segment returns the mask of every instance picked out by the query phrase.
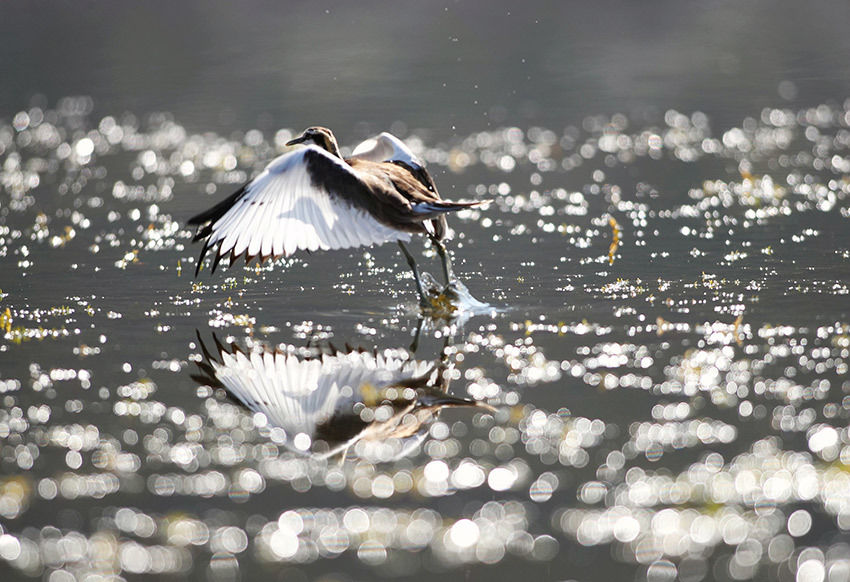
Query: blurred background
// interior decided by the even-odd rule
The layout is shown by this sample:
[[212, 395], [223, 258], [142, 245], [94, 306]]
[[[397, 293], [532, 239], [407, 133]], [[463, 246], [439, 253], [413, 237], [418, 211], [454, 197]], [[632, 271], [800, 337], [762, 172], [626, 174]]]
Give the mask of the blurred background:
[[345, 143], [361, 124], [383, 129], [398, 121], [433, 132], [439, 138], [504, 125], [539, 125], [552, 128], [579, 124], [586, 115], [621, 113], [639, 118], [661, 114], [670, 108], [707, 113], [717, 128], [726, 128], [766, 106], [845, 99], [850, 81], [850, 41], [846, 32], [850, 6], [835, 1], [816, 5], [790, 1], [651, 2], [469, 2], [415, 3], [383, 2], [155, 2], [10, 2], [3, 5], [0, 105], [5, 112], [25, 106], [35, 94], [49, 101], [75, 94], [92, 96], [97, 108], [110, 113], [168, 111], [193, 131], [261, 130], [322, 124], [332, 127]]

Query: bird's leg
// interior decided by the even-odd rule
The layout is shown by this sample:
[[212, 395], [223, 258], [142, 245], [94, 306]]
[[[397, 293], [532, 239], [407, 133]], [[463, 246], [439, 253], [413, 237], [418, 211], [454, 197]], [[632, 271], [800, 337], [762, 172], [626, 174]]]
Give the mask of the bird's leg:
[[444, 244], [435, 236], [431, 235], [430, 239], [442, 261], [443, 274], [444, 274], [447, 288], [450, 285], [453, 275], [451, 264], [448, 252]]
[[409, 348], [410, 353], [415, 353], [419, 346], [419, 342], [424, 322], [424, 317], [420, 314], [418, 318], [415, 332], [413, 341]]
[[412, 270], [419, 298], [420, 306], [425, 307], [429, 306], [421, 281], [416, 263], [413, 257], [403, 242], [399, 239], [398, 243], [402, 252], [406, 259], [408, 264]]

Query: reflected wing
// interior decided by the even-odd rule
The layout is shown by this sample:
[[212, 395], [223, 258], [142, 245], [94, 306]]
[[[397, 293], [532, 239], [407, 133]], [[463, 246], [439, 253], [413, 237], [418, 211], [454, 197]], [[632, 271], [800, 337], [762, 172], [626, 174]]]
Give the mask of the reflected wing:
[[215, 377], [228, 392], [253, 412], [263, 412], [271, 425], [282, 428], [291, 437], [301, 432], [314, 437], [318, 425], [328, 422], [336, 412], [352, 415], [354, 403], [376, 398], [375, 392], [386, 386], [424, 375], [433, 369], [429, 363], [409, 360], [392, 356], [356, 351], [312, 358], [302, 358], [288, 351], [255, 350], [248, 354], [236, 349], [228, 351], [221, 347], [219, 353], [220, 361], [207, 357]]
[[340, 385], [322, 372], [322, 360], [301, 360], [293, 354], [269, 351], [257, 351], [247, 354], [237, 350], [232, 353], [226, 352], [221, 353], [221, 363], [212, 362], [216, 377], [231, 394], [253, 412], [261, 412], [266, 416], [270, 424], [282, 428], [291, 436], [302, 432], [312, 435], [315, 425], [331, 416], [341, 398]]
[[[205, 239], [196, 274], [208, 249], [215, 249], [214, 270], [222, 258], [229, 255], [229, 265], [244, 253], [248, 262], [258, 255], [262, 261], [270, 257], [289, 256], [298, 250], [341, 249], [409, 239], [410, 235], [381, 224], [363, 209], [363, 201], [371, 195], [368, 189], [353, 170], [340, 159], [313, 145], [283, 155], [272, 161], [263, 172], [230, 197], [209, 210], [190, 219], [188, 223], [201, 226], [194, 240]], [[313, 179], [321, 174], [321, 180]]]

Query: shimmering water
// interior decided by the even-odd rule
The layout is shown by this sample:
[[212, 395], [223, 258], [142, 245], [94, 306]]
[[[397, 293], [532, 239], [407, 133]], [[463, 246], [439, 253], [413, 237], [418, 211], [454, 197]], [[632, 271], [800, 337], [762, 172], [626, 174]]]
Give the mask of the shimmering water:
[[[451, 6], [417, 35], [449, 38], [447, 52], [476, 62], [485, 46], [527, 59], [541, 94], [520, 83], [515, 63], [503, 83], [520, 93], [500, 97], [486, 68], [477, 77], [448, 65], [428, 73], [448, 84], [491, 81], [483, 103], [460, 110], [419, 88], [408, 111], [397, 85], [385, 96], [355, 91], [348, 111], [331, 110], [341, 100], [319, 90], [308, 120], [239, 96], [204, 101], [200, 110], [147, 87], [129, 101], [110, 79], [95, 78], [88, 97], [28, 97], [56, 82], [22, 70], [0, 113], [0, 577], [53, 581], [186, 576], [193, 579], [369, 580], [383, 578], [642, 580], [849, 580], [850, 574], [850, 103], [844, 65], [827, 56], [771, 76], [769, 59], [729, 95], [727, 69], [749, 64], [750, 54], [710, 44], [698, 70], [713, 91], [685, 91], [679, 99], [626, 79], [623, 90], [644, 88], [639, 103], [602, 99], [594, 87], [558, 93], [581, 72], [536, 78], [565, 51], [543, 9], [515, 25], [527, 33], [544, 23], [527, 58], [517, 46], [484, 39], [470, 14]], [[385, 120], [425, 160], [445, 197], [493, 198], [491, 206], [453, 215], [455, 268], [466, 287], [459, 302], [421, 318], [407, 265], [394, 246], [299, 255], [284, 261], [192, 277], [198, 252], [184, 220], [227, 195], [264, 166], [303, 125], [338, 122], [341, 142], [350, 147], [376, 129], [382, 97], [394, 118]], [[241, 382], [289, 386], [277, 406], [247, 408], [226, 391]], [[340, 379], [316, 403], [297, 394], [299, 373]], [[397, 409], [431, 403], [443, 393], [481, 403], [395, 417]], [[671, 8], [668, 19], [643, 22], [640, 36], [695, 24]], [[763, 54], [787, 19], [771, 14], [767, 31], [753, 31], [754, 53]], [[675, 83], [687, 59], [673, 50], [659, 76]], [[439, 274], [439, 260], [426, 245], [412, 244], [423, 270]], [[794, 62], [805, 54], [797, 37], [771, 55]], [[256, 57], [229, 54], [223, 60], [235, 76]], [[319, 26], [325, 8], [302, 16], [300, 35]], [[313, 78], [300, 59], [277, 79]], [[648, 50], [640, 51], [601, 68], [611, 76]], [[819, 42], [843, 47], [824, 16]], [[558, 104], [557, 95], [587, 98], [597, 106]], [[129, 26], [108, 11], [99, 25]], [[331, 31], [352, 35], [334, 16], [330, 6]], [[123, 55], [87, 45], [76, 53]], [[243, 31], [237, 37], [255, 49], [263, 43]], [[414, 59], [418, 49], [407, 43], [399, 59]], [[213, 74], [202, 50], [201, 80]], [[114, 65], [86, 76], [125, 73]], [[598, 13], [623, 18], [628, 8]], [[487, 25], [513, 26], [493, 15]]]

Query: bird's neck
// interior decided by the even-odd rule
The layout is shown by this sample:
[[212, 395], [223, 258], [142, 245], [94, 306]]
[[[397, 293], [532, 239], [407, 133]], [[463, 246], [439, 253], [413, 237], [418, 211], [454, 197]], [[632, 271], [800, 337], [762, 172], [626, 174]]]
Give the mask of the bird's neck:
[[343, 160], [343, 158], [339, 149], [338, 145], [335, 140], [330, 140], [325, 146], [326, 150], [333, 155]]

